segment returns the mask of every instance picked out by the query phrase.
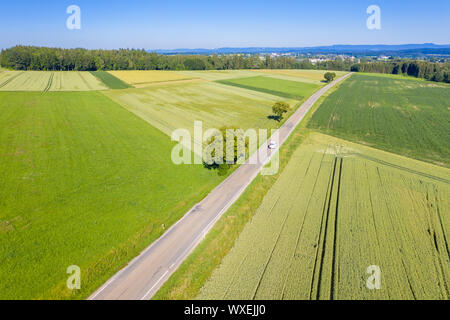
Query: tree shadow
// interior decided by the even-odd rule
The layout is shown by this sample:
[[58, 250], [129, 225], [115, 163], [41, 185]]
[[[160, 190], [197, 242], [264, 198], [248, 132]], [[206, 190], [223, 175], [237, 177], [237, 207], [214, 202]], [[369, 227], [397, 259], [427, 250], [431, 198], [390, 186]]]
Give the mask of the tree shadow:
[[230, 167], [231, 166], [225, 163], [223, 164], [215, 164], [217, 163], [209, 164], [203, 161], [203, 167], [207, 169], [208, 170], [215, 170], [219, 176], [224, 176], [227, 174]]
[[269, 118], [267, 119], [278, 121], [276, 122], [280, 122], [282, 119], [282, 117], [277, 115], [270, 115], [266, 117]]

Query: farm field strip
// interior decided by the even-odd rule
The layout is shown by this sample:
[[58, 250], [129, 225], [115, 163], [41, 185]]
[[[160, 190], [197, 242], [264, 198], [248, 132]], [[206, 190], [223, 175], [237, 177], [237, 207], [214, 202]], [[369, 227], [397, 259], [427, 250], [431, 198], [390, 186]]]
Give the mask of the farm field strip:
[[[325, 83], [324, 82], [317, 80], [313, 80], [304, 78], [296, 77], [288, 75], [284, 75], [268, 73], [260, 73], [254, 72], [259, 76], [261, 76], [271, 78], [284, 80], [291, 81], [299, 82], [304, 83], [309, 83], [318, 85], [322, 85]], [[252, 75], [255, 76], [257, 75]]]
[[173, 71], [146, 70], [119, 70], [117, 71], [107, 71], [112, 75], [126, 83], [132, 85], [142, 85], [163, 82], [186, 80], [192, 79], [193, 77], [186, 75]]
[[210, 70], [206, 71], [177, 71], [177, 73], [187, 76], [187, 77], [198, 78], [210, 81], [224, 80], [228, 79], [243, 78], [252, 77], [258, 75], [254, 71], [248, 70]]
[[[450, 170], [365, 147], [327, 136], [313, 134], [294, 154], [280, 177], [265, 197], [253, 219], [244, 228], [234, 246], [201, 290], [198, 299], [449, 299], [450, 263], [448, 252], [450, 184], [356, 156], [355, 152], [381, 158], [387, 163], [402, 164], [415, 170], [434, 171], [436, 176], [441, 176], [448, 181]], [[382, 290], [369, 290], [365, 287], [366, 269], [372, 265], [379, 265], [382, 271]]]
[[43, 92], [54, 91], [83, 91], [104, 90], [108, 88], [102, 84], [100, 80], [95, 77], [88, 72], [66, 71], [25, 71], [19, 72], [9, 71], [5, 71], [0, 78], [0, 91], [39, 91]]
[[308, 97], [321, 87], [319, 85], [302, 82], [286, 80], [262, 76], [256, 76], [256, 77], [232, 79], [228, 80], [222, 80], [216, 81], [222, 84], [238, 87], [246, 89], [258, 91], [289, 99], [294, 99], [301, 100]]
[[128, 84], [117, 78], [111, 74], [105, 71], [91, 71], [93, 72], [89, 72], [96, 77], [106, 86], [111, 89], [124, 89], [129, 88], [132, 86]]
[[273, 77], [286, 77], [287, 80], [292, 80], [297, 79], [297, 81], [309, 82], [319, 84], [323, 82], [324, 78], [324, 74], [327, 72], [332, 72], [336, 73], [336, 78], [341, 77], [348, 72], [338, 71], [316, 70], [289, 69], [255, 69], [253, 72], [267, 75]]
[[[278, 122], [268, 118], [272, 113], [272, 105], [281, 98], [275, 96], [239, 88], [234, 88], [212, 82], [202, 82], [196, 83], [192, 82], [188, 84], [178, 84], [150, 87], [139, 89], [129, 89], [117, 91], [106, 91], [105, 94], [123, 106], [128, 110], [136, 114], [163, 132], [170, 136], [175, 129], [184, 128], [188, 130], [193, 134], [193, 127], [195, 119], [203, 121], [204, 130], [208, 128], [219, 128], [223, 126], [247, 129], [252, 128], [274, 128], [278, 127]], [[288, 99], [286, 101], [294, 108], [299, 101]]]
[[330, 135], [365, 144], [388, 151], [446, 166], [450, 166], [450, 122], [448, 106], [450, 99], [450, 86], [414, 80], [407, 80], [401, 77], [396, 78], [373, 75], [363, 75], [355, 74], [343, 84], [340, 89], [329, 96], [315, 113], [307, 126]]

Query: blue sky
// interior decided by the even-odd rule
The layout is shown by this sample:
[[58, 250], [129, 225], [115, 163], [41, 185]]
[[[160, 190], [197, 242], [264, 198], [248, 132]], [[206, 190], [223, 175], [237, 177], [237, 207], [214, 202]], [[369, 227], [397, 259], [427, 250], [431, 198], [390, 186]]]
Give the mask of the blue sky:
[[[17, 44], [61, 47], [112, 48], [134, 48], [157, 49], [268, 46], [310, 46], [340, 44], [394, 44], [431, 42], [442, 44], [450, 44], [450, 0], [419, 1], [415, 0], [343, 0], [339, 1], [325, 0], [269, 0], [208, 0], [148, 0], [144, 1], [64, 0], [19, 1], [3, 1], [0, 10], [0, 48], [7, 48]], [[66, 25], [67, 15], [66, 8], [73, 3], [81, 8], [81, 30], [67, 30]], [[374, 4], [381, 8], [381, 30], [367, 30], [367, 7]]]

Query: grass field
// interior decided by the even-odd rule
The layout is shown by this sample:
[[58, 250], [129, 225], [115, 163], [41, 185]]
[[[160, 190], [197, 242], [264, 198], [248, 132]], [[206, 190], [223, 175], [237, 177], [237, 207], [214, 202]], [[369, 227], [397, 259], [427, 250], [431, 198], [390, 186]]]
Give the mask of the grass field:
[[91, 74], [98, 78], [104, 85], [111, 89], [124, 89], [129, 88], [132, 86], [128, 84], [117, 78], [111, 74], [105, 71], [92, 71]]
[[103, 90], [108, 88], [98, 79], [88, 72], [64, 71], [57, 71], [53, 72], [49, 71], [6, 71], [0, 74], [0, 91], [39, 91], [43, 92], [52, 91], [80, 91]]
[[321, 86], [310, 83], [304, 83], [300, 82], [261, 76], [257, 76], [255, 77], [243, 78], [224, 80], [220, 80], [217, 82], [224, 84], [262, 92], [282, 97], [284, 98], [301, 100], [306, 97], [308, 97]]
[[[174, 166], [170, 160], [172, 144], [167, 136], [110, 100], [100, 92], [50, 92], [44, 95], [38, 92], [1, 92], [0, 100], [0, 299], [84, 298], [104, 282], [163, 232], [161, 225], [170, 226], [220, 182], [220, 176], [199, 166]], [[66, 268], [71, 265], [79, 265], [82, 273], [82, 289], [73, 297], [66, 287]]]
[[309, 126], [328, 134], [418, 159], [430, 161], [446, 166], [450, 165], [450, 113], [449, 109], [450, 93], [450, 86], [446, 85], [414, 80], [406, 80], [400, 77], [395, 78], [375, 75], [363, 75], [355, 74], [342, 85], [341, 89], [335, 92], [324, 102], [311, 119]]
[[[233, 247], [201, 291], [198, 298], [203, 299], [449, 299], [450, 272], [447, 240], [450, 221], [448, 202], [450, 194], [450, 173], [448, 169], [409, 159], [316, 133], [298, 148], [283, 173], [266, 195], [251, 222], [247, 224]], [[365, 270], [372, 265], [379, 265], [382, 277], [380, 290], [368, 290], [365, 285], [368, 277]]]
[[[183, 83], [153, 86], [146, 88], [104, 92], [109, 97], [165, 133], [170, 136], [175, 129], [182, 128], [188, 129], [193, 133], [194, 120], [202, 120], [204, 129], [211, 128], [219, 128], [223, 126], [241, 128], [275, 128], [280, 124], [276, 121], [268, 118], [272, 113], [272, 105], [277, 101], [282, 99], [273, 95], [227, 86], [212, 82], [201, 82], [197, 83]], [[285, 99], [293, 109], [297, 101]]]
[[348, 72], [338, 71], [316, 70], [287, 69], [259, 69], [254, 72], [265, 74], [274, 77], [280, 76], [281, 79], [294, 80], [319, 84], [324, 81], [324, 74], [327, 72], [334, 72], [338, 78], [346, 74]]
[[186, 75], [181, 74], [174, 71], [145, 70], [135, 70], [131, 71], [125, 70], [121, 70], [117, 71], [109, 71], [109, 73], [123, 81], [131, 85], [136, 86], [143, 86], [154, 83], [175, 81], [192, 79], [193, 77]]

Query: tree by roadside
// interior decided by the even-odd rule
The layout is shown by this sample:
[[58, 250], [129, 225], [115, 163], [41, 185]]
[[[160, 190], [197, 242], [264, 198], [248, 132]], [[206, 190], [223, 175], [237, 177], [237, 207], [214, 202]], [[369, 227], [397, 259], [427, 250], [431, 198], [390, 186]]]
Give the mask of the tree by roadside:
[[332, 72], [326, 72], [324, 75], [325, 80], [329, 83], [333, 81], [336, 77], [336, 73]]
[[[233, 165], [244, 160], [249, 151], [249, 142], [246, 138], [243, 129], [238, 129], [221, 127], [216, 134], [210, 137], [207, 142], [207, 145], [218, 147], [217, 143], [222, 144], [222, 148], [212, 148], [210, 155], [210, 161], [204, 161], [203, 166], [208, 169], [216, 169], [219, 176], [225, 176]], [[218, 149], [222, 151], [222, 154], [215, 155]]]
[[272, 110], [273, 114], [274, 113], [276, 117], [274, 117], [279, 123], [283, 118], [283, 114], [288, 112], [290, 108], [289, 104], [284, 102], [277, 102], [273, 105]]

